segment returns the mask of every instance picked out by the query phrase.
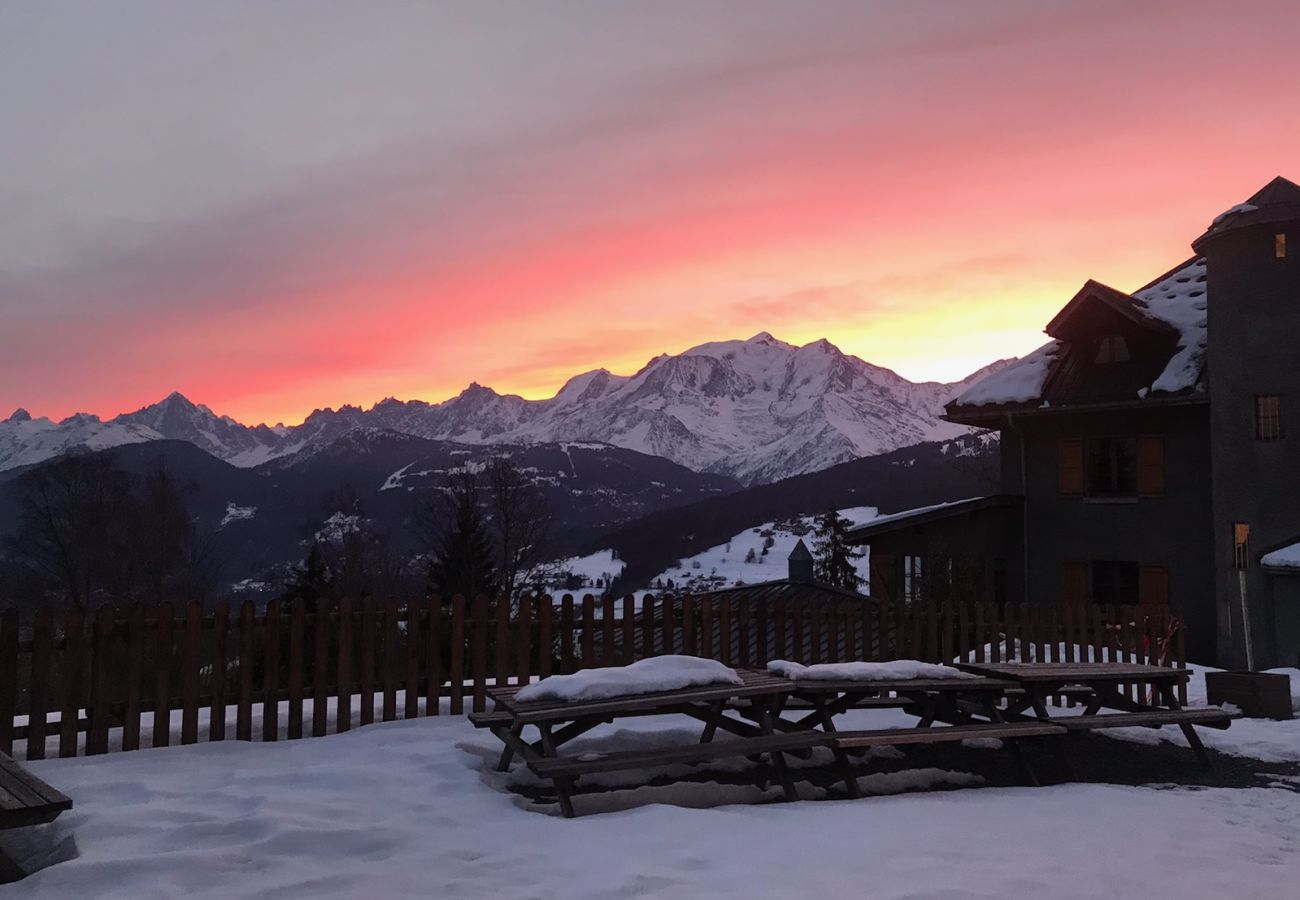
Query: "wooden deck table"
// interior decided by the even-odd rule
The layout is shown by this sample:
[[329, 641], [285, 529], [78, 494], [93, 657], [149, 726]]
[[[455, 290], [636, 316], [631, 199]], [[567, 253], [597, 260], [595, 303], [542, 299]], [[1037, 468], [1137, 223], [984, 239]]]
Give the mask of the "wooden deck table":
[[[1184, 709], [1178, 700], [1175, 688], [1189, 679], [1192, 672], [1186, 669], [1114, 662], [1040, 662], [1036, 663], [958, 663], [956, 667], [972, 673], [1013, 682], [1023, 690], [1023, 696], [1008, 699], [1004, 717], [1010, 720], [1034, 719], [1052, 722], [1072, 732], [1117, 727], [1178, 725], [1198, 759], [1208, 768], [1213, 765], [1193, 725], [1227, 729], [1234, 716], [1218, 708]], [[1083, 714], [1052, 716], [1048, 711], [1048, 698], [1071, 686], [1084, 686], [1090, 691]], [[1123, 686], [1134, 683], [1151, 684], [1158, 703], [1140, 703], [1130, 699], [1123, 691]], [[1100, 715], [1103, 709], [1117, 712]], [[1023, 714], [1032, 708], [1032, 718]]]

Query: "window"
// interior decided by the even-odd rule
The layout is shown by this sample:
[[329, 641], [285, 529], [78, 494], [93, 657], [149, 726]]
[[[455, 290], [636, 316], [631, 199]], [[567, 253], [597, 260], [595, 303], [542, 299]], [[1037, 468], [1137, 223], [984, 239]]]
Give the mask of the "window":
[[923, 565], [921, 556], [903, 556], [903, 575], [904, 579], [903, 596], [905, 603], [909, 604], [922, 600]]
[[1281, 416], [1281, 397], [1277, 395], [1255, 395], [1255, 440], [1268, 441], [1280, 440], [1283, 436]]
[[1097, 560], [1090, 563], [1090, 598], [1094, 603], [1107, 604], [1136, 605], [1139, 599], [1139, 564], [1134, 561], [1113, 561]]
[[1138, 492], [1137, 477], [1137, 440], [1133, 438], [1112, 438], [1089, 439], [1086, 444], [1085, 474], [1086, 478], [1086, 495], [1095, 497], [1118, 496], [1136, 496]]
[[1065, 439], [1058, 442], [1058, 483], [1059, 493], [1063, 496], [1078, 496], [1084, 494], [1084, 452], [1083, 441], [1076, 439]]
[[1275, 258], [1281, 259], [1286, 257], [1286, 233], [1278, 233], [1274, 235], [1275, 241]]
[[1119, 335], [1105, 335], [1099, 342], [1097, 352], [1094, 360], [1095, 364], [1104, 364], [1126, 362], [1130, 361], [1131, 357], [1124, 338]]
[[1251, 526], [1247, 523], [1233, 523], [1232, 528], [1232, 549], [1234, 569], [1245, 571], [1248, 567], [1249, 559], [1248, 540]]

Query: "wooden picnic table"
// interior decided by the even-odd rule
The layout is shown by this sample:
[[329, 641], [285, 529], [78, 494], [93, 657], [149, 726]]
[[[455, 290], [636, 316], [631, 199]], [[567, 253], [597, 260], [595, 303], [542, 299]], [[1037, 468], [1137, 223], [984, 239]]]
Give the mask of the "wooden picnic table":
[[[21, 766], [6, 754], [0, 753], [0, 829], [16, 828], [48, 823], [73, 806], [70, 799]], [[26, 874], [0, 849], [0, 885], [21, 879]]]
[[[1031, 785], [1039, 783], [1019, 745], [1019, 739], [1065, 734], [1065, 730], [1054, 723], [1004, 720], [998, 706], [1014, 682], [988, 677], [895, 680], [874, 682], [793, 680], [756, 670], [738, 670], [742, 685], [716, 685], [587, 701], [517, 701], [518, 685], [488, 690], [495, 709], [469, 716], [474, 725], [490, 729], [505, 745], [497, 769], [504, 772], [516, 754], [537, 775], [552, 782], [563, 815], [572, 817], [576, 779], [583, 774], [739, 757], [767, 758], [787, 801], [797, 797], [785, 754], [806, 755], [816, 747], [830, 749], [848, 797], [861, 796], [848, 754], [881, 745], [935, 743], [978, 738], [1002, 738]], [[623, 718], [681, 713], [704, 724], [698, 744], [624, 751], [562, 754], [563, 745], [596, 727]], [[841, 732], [835, 728], [834, 717], [853, 708], [903, 707], [918, 717], [918, 727]], [[793, 697], [805, 702], [812, 710], [794, 719], [782, 718], [785, 705]], [[963, 711], [959, 701], [976, 702], [988, 722]], [[535, 726], [539, 736], [531, 742], [523, 737], [526, 727]]]
[[[1187, 669], [1115, 662], [1038, 662], [1034, 663], [957, 663], [958, 668], [979, 675], [1014, 682], [1024, 691], [1020, 698], [1009, 698], [1003, 718], [1014, 721], [1028, 719], [1024, 711], [1032, 708], [1034, 719], [1053, 722], [1070, 732], [1119, 727], [1159, 727], [1166, 724], [1178, 725], [1198, 759], [1209, 768], [1212, 763], [1193, 725], [1228, 728], [1234, 716], [1218, 708], [1184, 709], [1179, 701], [1175, 688], [1189, 679], [1191, 674]], [[1085, 686], [1089, 691], [1083, 714], [1052, 716], [1048, 710], [1048, 698], [1066, 688], [1078, 685]], [[1158, 702], [1142, 703], [1129, 698], [1122, 687], [1134, 683], [1151, 685]], [[1101, 714], [1103, 709], [1117, 712]]]
[[[819, 727], [823, 732], [838, 735], [830, 746], [835, 753], [885, 744], [932, 743], [979, 738], [1002, 738], [1028, 784], [1038, 785], [1037, 776], [1022, 748], [1019, 739], [1065, 733], [1058, 728], [1025, 728], [1026, 722], [1007, 722], [999, 707], [1009, 691], [1018, 690], [1014, 681], [986, 676], [962, 678], [920, 678], [871, 681], [839, 679], [796, 679], [790, 698], [807, 702], [813, 711], [794, 719], [779, 718], [776, 727], [794, 731]], [[839, 732], [833, 718], [854, 709], [898, 707], [918, 719], [916, 728]], [[934, 728], [936, 721], [950, 727]], [[777, 711], [789, 714], [782, 706]]]
[[[515, 754], [539, 776], [552, 781], [563, 815], [573, 817], [572, 797], [576, 778], [584, 773], [646, 767], [671, 762], [690, 762], [734, 756], [767, 756], [787, 799], [797, 798], [784, 753], [804, 749], [825, 741], [824, 735], [777, 734], [773, 725], [777, 703], [794, 688], [789, 680], [760, 671], [741, 670], [742, 684], [721, 684], [587, 701], [517, 701], [518, 686], [488, 689], [495, 706], [493, 712], [470, 715], [472, 723], [489, 729], [506, 745], [497, 768], [504, 772]], [[589, 753], [578, 756], [560, 756], [561, 746], [598, 726], [622, 718], [680, 713], [705, 724], [699, 745], [686, 748], [674, 747], [625, 753]], [[753, 710], [752, 722], [726, 715], [727, 704], [746, 699]], [[531, 743], [522, 737], [526, 726], [536, 727], [540, 737]], [[718, 730], [737, 735], [734, 740], [713, 741]]]

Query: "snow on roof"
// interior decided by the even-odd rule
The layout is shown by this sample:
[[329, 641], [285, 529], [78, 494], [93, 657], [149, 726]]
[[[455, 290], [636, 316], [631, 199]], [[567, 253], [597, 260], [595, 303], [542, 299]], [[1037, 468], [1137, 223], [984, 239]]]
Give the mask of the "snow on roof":
[[1243, 202], [1233, 206], [1221, 213], [1213, 219], [1212, 225], [1216, 225], [1220, 223], [1229, 216], [1244, 212], [1248, 212], [1258, 210], [1257, 206], [1248, 202]]
[[1206, 346], [1207, 320], [1206, 264], [1204, 258], [1198, 258], [1175, 270], [1156, 283], [1137, 292], [1134, 296], [1150, 315], [1176, 328], [1181, 333], [1177, 350], [1152, 385], [1152, 390], [1173, 393], [1195, 387], [1200, 379]]
[[958, 505], [970, 503], [985, 498], [977, 497], [967, 498], [903, 511], [875, 518], [864, 524], [873, 528], [879, 525], [901, 520]]
[[[1144, 315], [1172, 326], [1180, 335], [1176, 351], [1151, 387], [1151, 391], [1173, 393], [1196, 387], [1201, 377], [1206, 346], [1207, 293], [1205, 259], [1197, 258], [1179, 267], [1132, 295], [1136, 304]], [[1033, 402], [1041, 397], [1052, 363], [1062, 345], [1060, 341], [1052, 341], [1018, 361], [977, 382], [953, 401], [955, 406], [977, 406]]]
[[1041, 396], [1051, 364], [1061, 346], [1060, 341], [1052, 341], [1030, 354], [977, 382], [955, 400], [956, 405], [968, 406], [1029, 402], [1037, 399]]
[[1266, 567], [1294, 569], [1300, 570], [1300, 542], [1278, 549], [1264, 555], [1261, 559], [1261, 564]]

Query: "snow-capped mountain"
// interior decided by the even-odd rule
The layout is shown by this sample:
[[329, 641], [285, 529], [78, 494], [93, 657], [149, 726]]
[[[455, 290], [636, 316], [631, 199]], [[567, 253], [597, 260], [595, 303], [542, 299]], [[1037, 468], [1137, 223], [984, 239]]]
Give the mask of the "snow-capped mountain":
[[59, 423], [16, 415], [0, 424], [0, 470], [35, 462], [78, 446], [102, 447], [160, 438], [186, 440], [237, 466], [252, 466], [335, 439], [357, 427], [375, 427], [430, 439], [476, 444], [583, 441], [604, 443], [666, 458], [697, 471], [725, 474], [748, 483], [759, 483], [922, 442], [954, 437], [968, 430], [939, 420], [945, 403], [1003, 361], [956, 383], [913, 383], [890, 371], [846, 354], [824, 339], [798, 348], [763, 332], [747, 340], [706, 343], [676, 355], [660, 355], [630, 377], [599, 370], [572, 377], [553, 399], [531, 401], [475, 384], [443, 403], [386, 399], [368, 410], [350, 406], [314, 411], [301, 426], [245, 426], [174, 393], [159, 403], [105, 422], [84, 413]]
[[0, 423], [0, 470], [9, 469], [34, 464], [78, 448], [96, 450], [160, 439], [163, 435], [147, 427], [128, 423], [104, 422], [91, 414], [79, 413], [57, 423], [45, 417], [34, 418], [24, 409], [20, 408]]

